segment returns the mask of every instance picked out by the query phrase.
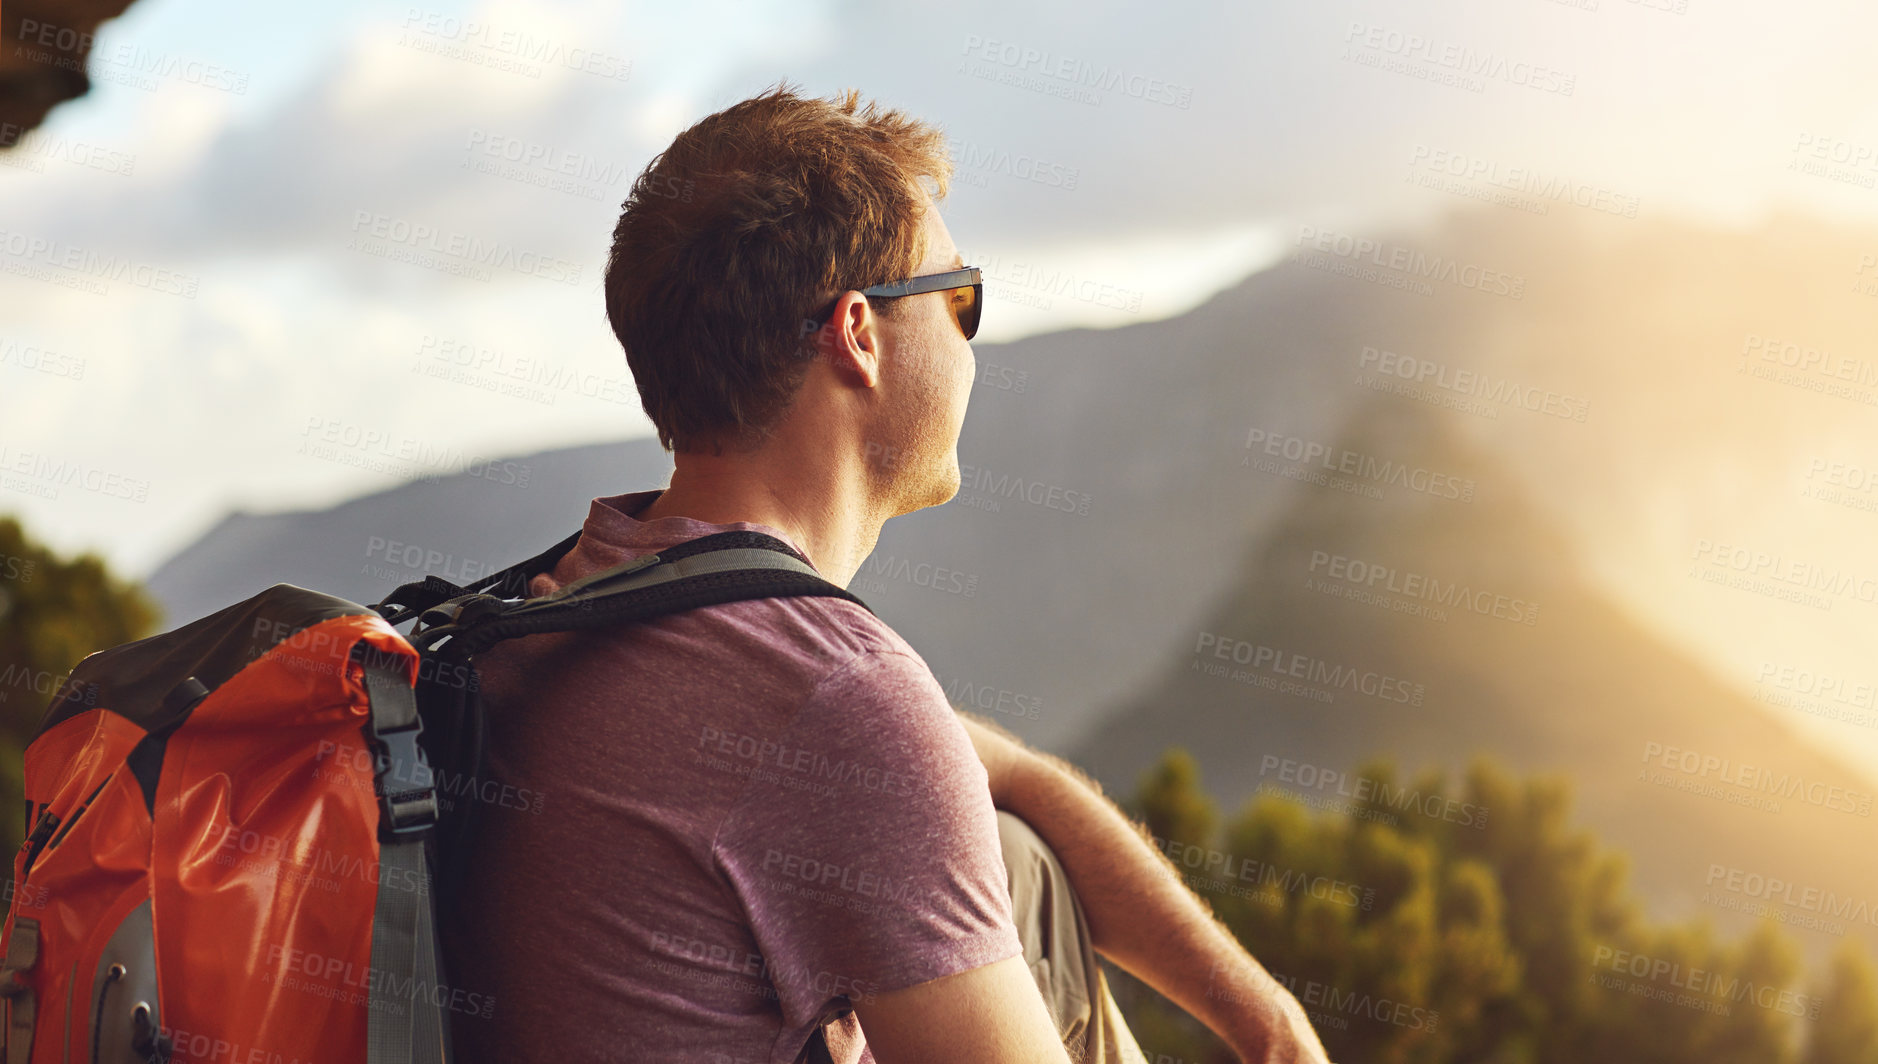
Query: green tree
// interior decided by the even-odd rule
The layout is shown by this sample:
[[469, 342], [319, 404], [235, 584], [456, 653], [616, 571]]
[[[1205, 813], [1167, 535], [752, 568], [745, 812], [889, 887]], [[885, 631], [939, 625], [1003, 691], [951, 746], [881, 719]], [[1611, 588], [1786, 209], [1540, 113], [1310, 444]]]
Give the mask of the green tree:
[[1817, 994], [1820, 1011], [1812, 1026], [1802, 1062], [1806, 1064], [1878, 1064], [1878, 975], [1869, 956], [1861, 946], [1848, 939], [1835, 953]]
[[88, 553], [67, 559], [28, 537], [19, 520], [0, 516], [0, 842], [9, 854], [18, 849], [23, 837], [21, 760], [25, 746], [37, 731], [49, 702], [71, 669], [92, 652], [145, 636], [157, 628], [159, 609], [138, 586], [115, 578], [100, 558]]
[[[1161, 833], [1206, 853], [1206, 868], [1187, 880], [1258, 959], [1300, 997], [1334, 1059], [1392, 1064], [1547, 1064], [1593, 1060], [1719, 1064], [1878, 1064], [1878, 978], [1864, 953], [1848, 949], [1837, 958], [1822, 988], [1803, 991], [1797, 950], [1770, 920], [1734, 942], [1720, 940], [1707, 920], [1652, 925], [1629, 890], [1627, 862], [1571, 823], [1571, 787], [1558, 778], [1518, 779], [1483, 759], [1472, 765], [1456, 789], [1437, 771], [1400, 783], [1388, 762], [1367, 764], [1354, 774], [1353, 800], [1342, 809], [1316, 813], [1278, 795], [1257, 795], [1213, 837], [1197, 769], [1185, 751], [1173, 750], [1143, 780], [1140, 805]], [[1121, 978], [1116, 989], [1146, 1050], [1188, 1064], [1228, 1064], [1235, 1059], [1211, 1034], [1134, 981]], [[1803, 1026], [1809, 1031], [1806, 1056], [1797, 1053]]]
[[1134, 804], [1134, 812], [1143, 820], [1154, 837], [1194, 845], [1206, 846], [1214, 833], [1217, 816], [1214, 804], [1199, 787], [1200, 770], [1196, 760], [1184, 750], [1177, 748], [1169, 751], [1153, 769], [1143, 775]]

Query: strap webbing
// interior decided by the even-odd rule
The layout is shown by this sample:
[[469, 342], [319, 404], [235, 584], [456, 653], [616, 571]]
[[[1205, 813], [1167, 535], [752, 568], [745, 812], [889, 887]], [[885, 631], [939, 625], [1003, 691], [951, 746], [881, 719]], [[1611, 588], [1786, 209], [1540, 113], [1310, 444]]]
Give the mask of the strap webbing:
[[622, 593], [695, 575], [739, 569], [760, 569], [795, 572], [820, 578], [812, 566], [792, 556], [761, 548], [730, 548], [690, 554], [673, 559], [660, 554], [644, 560], [650, 563], [655, 557], [659, 563], [635, 569], [603, 571], [571, 582], [537, 602], [544, 605], [527, 607], [510, 612], [511, 616], [526, 615], [530, 610], [543, 609], [593, 588], [596, 600], [602, 594]]
[[553, 602], [545, 601], [481, 617], [459, 630], [451, 625], [413, 635], [412, 643], [421, 650], [436, 648], [447, 635], [455, 652], [469, 657], [508, 639], [535, 634], [584, 630], [648, 620], [703, 607], [753, 599], [813, 596], [842, 598], [868, 608], [857, 596], [815, 575], [779, 563], [758, 568], [748, 566], [651, 581], [642, 586], [607, 587]]
[[[539, 554], [500, 571], [462, 586], [432, 575], [420, 581], [399, 586], [373, 606], [395, 626], [443, 602], [477, 591], [505, 599], [526, 598], [529, 581], [536, 575], [549, 571], [576, 546], [583, 533], [576, 532]], [[735, 529], [682, 542], [659, 552], [658, 559], [670, 561], [696, 554], [734, 548], [762, 549], [787, 555], [806, 563], [807, 559], [787, 543], [766, 534]], [[641, 566], [638, 560], [592, 575], [588, 582], [603, 580], [621, 571], [631, 571]]]
[[439, 987], [430, 870], [425, 845], [437, 813], [434, 782], [416, 739], [421, 731], [414, 693], [402, 671], [368, 656], [363, 675], [370, 704], [368, 738], [378, 766], [374, 786], [380, 797], [379, 872], [371, 942], [367, 1064], [436, 1064], [446, 1060], [442, 1010], [436, 1002], [448, 994]]
[[441, 1027], [443, 1019], [438, 1000], [436, 949], [430, 906], [429, 871], [422, 840], [416, 838], [380, 844], [379, 879], [373, 925], [367, 1064], [428, 1064], [442, 1059]]

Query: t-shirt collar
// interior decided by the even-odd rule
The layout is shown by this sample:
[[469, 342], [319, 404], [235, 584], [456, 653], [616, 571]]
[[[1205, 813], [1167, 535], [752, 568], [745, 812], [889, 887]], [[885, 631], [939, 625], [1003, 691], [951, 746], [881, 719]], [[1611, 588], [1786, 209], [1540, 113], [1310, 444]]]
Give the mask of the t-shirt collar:
[[662, 488], [592, 499], [588, 517], [582, 528], [583, 539], [590, 536], [608, 545], [625, 549], [635, 554], [657, 552], [681, 542], [724, 531], [745, 531], [761, 533], [780, 540], [808, 559], [808, 554], [792, 537], [769, 525], [750, 522], [711, 523], [683, 516], [667, 516], [643, 522], [636, 517], [662, 493]]

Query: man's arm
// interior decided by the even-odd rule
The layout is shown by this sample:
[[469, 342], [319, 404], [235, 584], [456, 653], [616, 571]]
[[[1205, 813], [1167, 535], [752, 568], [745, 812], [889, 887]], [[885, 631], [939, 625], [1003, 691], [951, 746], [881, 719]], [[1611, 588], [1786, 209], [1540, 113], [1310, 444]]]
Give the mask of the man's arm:
[[987, 1064], [1070, 1064], [1070, 1059], [1022, 955], [899, 990], [854, 998], [852, 1003], [867, 1043], [879, 1064], [949, 1064], [958, 1060]]
[[1150, 985], [1212, 1029], [1248, 1064], [1320, 1064], [1328, 1059], [1296, 998], [1257, 963], [1182, 880], [1172, 863], [1101, 792], [1099, 785], [1066, 762], [1027, 747], [994, 723], [961, 711], [960, 716], [987, 771], [994, 805], [1020, 815], [1055, 852], [1084, 909], [1094, 946], [1101, 954]]

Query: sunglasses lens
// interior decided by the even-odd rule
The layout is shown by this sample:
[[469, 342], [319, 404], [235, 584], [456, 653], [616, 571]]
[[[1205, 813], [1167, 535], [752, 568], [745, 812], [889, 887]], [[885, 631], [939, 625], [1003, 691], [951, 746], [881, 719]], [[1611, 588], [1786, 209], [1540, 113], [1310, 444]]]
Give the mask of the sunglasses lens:
[[965, 338], [969, 341], [974, 337], [979, 325], [982, 305], [982, 282], [956, 290], [952, 306], [955, 318]]

